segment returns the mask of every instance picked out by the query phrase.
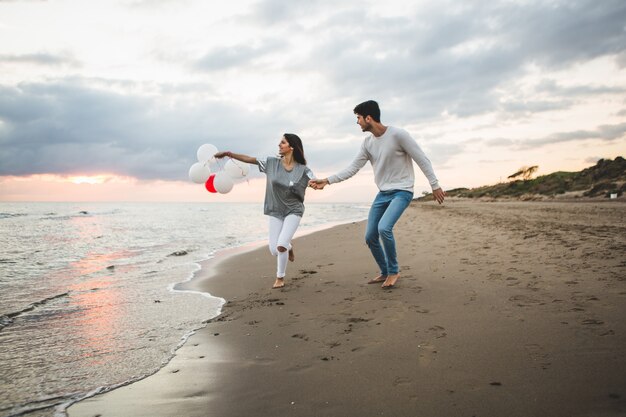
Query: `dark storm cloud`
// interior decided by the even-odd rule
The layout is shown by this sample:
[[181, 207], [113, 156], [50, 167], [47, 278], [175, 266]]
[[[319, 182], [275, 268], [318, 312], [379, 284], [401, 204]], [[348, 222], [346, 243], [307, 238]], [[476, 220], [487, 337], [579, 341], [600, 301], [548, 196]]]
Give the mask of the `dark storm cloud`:
[[[393, 102], [395, 108], [388, 111], [397, 113], [401, 121], [430, 118], [444, 111], [461, 116], [468, 116], [496, 110], [498, 103], [497, 88], [515, 81], [525, 73], [527, 65], [538, 65], [545, 69], [561, 69], [605, 55], [617, 55], [626, 51], [626, 34], [623, 23], [626, 19], [626, 3], [619, 1], [586, 1], [514, 3], [470, 2], [460, 9], [457, 2], [439, 2], [408, 16], [390, 18], [369, 14], [358, 8], [331, 15], [317, 26], [309, 29], [307, 35], [318, 42], [314, 51], [305, 62], [295, 63], [300, 69], [315, 68], [326, 75], [336, 87], [337, 93], [352, 97], [378, 98], [380, 102]], [[276, 2], [261, 2], [268, 7]]]
[[275, 147], [276, 137], [284, 132], [272, 123], [281, 124], [281, 119], [276, 117], [269, 118], [259, 112], [251, 113], [246, 109], [211, 101], [197, 105], [164, 103], [152, 97], [131, 96], [97, 89], [81, 84], [75, 79], [70, 82], [60, 82], [23, 84], [18, 87], [0, 87], [0, 175], [25, 175], [37, 173], [57, 173], [61, 174], [111, 172], [146, 179], [184, 179], [191, 164], [195, 162], [196, 149], [203, 143], [212, 143], [220, 149], [243, 149], [243, 142], [247, 151], [254, 155], [264, 155]]

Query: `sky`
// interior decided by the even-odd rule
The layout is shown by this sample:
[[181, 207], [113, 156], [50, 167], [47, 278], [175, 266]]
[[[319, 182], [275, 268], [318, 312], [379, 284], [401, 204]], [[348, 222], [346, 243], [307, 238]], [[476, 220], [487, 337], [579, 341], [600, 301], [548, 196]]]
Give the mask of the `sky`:
[[[0, 0], [0, 201], [187, 201], [208, 202], [263, 201], [265, 177], [255, 169], [228, 194], [212, 194], [189, 180], [188, 172], [202, 144], [259, 157], [276, 154], [282, 133], [296, 133], [302, 138], [309, 167], [322, 179], [350, 165], [366, 135], [357, 127], [353, 106], [370, 98], [380, 103], [383, 124], [405, 128], [427, 154], [443, 189], [496, 184], [523, 166], [538, 165], [537, 175], [585, 169], [600, 159], [626, 155], [626, 3], [622, 0], [502, 0], [482, 1], [356, 0], [239, 0], [231, 1], [193, 0], [59, 1]], [[353, 178], [320, 191], [307, 191], [307, 202], [370, 201], [377, 192], [369, 164]], [[429, 189], [428, 182], [416, 166], [416, 196]]]

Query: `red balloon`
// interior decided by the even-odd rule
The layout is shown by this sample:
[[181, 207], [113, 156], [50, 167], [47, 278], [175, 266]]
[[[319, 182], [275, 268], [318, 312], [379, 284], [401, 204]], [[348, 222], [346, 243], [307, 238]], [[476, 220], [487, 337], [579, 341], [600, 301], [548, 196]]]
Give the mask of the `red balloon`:
[[205, 184], [205, 188], [210, 192], [213, 193], [217, 193], [217, 191], [214, 186], [214, 184], [215, 174], [211, 174], [207, 180]]

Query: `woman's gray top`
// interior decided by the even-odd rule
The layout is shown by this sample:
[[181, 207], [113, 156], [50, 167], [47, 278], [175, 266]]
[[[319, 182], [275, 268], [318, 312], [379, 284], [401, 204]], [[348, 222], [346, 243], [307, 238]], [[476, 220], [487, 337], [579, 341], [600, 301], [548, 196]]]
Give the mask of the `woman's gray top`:
[[307, 166], [295, 162], [293, 169], [290, 172], [285, 169], [280, 158], [270, 156], [264, 159], [257, 157], [257, 162], [260, 172], [264, 172], [267, 176], [264, 209], [264, 214], [282, 219], [291, 214], [295, 214], [301, 217], [304, 213], [304, 199], [305, 193], [309, 180], [315, 178], [313, 173]]

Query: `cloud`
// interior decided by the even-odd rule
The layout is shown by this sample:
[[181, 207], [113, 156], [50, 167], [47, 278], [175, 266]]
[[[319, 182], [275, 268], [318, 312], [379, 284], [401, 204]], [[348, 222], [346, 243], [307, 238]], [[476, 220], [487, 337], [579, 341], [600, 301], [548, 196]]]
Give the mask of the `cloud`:
[[516, 149], [534, 149], [549, 145], [570, 142], [593, 140], [598, 140], [610, 142], [625, 138], [626, 134], [626, 122], [612, 125], [601, 125], [593, 130], [579, 130], [555, 133], [541, 138], [521, 140], [515, 140], [503, 138], [493, 139], [482, 141], [488, 146], [510, 147]]
[[274, 40], [267, 40], [263, 42], [259, 42], [255, 45], [236, 45], [214, 49], [204, 55], [193, 63], [193, 67], [197, 70], [206, 71], [212, 71], [243, 67], [252, 65], [256, 61], [266, 56], [278, 53], [286, 46], [285, 42]]
[[611, 95], [613, 94], [617, 95], [626, 93], [626, 87], [618, 86], [592, 85], [582, 85], [564, 86], [554, 80], [547, 79], [543, 80], [536, 86], [535, 91], [539, 93], [546, 93], [554, 96], [567, 97], [582, 97], [595, 96], [607, 94]]
[[128, 3], [129, 8], [146, 9], [151, 9], [171, 6], [176, 7], [182, 7], [189, 3], [189, 0], [136, 0]]
[[156, 97], [123, 94], [94, 88], [85, 80], [70, 79], [44, 83], [25, 83], [17, 87], [0, 87], [0, 175], [25, 175], [43, 173], [96, 173], [107, 172], [147, 179], [163, 179], [178, 180], [187, 178], [187, 170], [194, 161], [197, 148], [204, 143], [213, 143], [220, 149], [241, 149], [253, 155], [264, 155], [275, 146], [285, 124], [280, 117], [269, 118], [258, 112], [252, 113], [235, 105], [217, 102], [181, 103], [164, 103]]
[[426, 6], [403, 17], [387, 17], [366, 13], [365, 8], [347, 11], [341, 9], [316, 25], [304, 30], [307, 38], [313, 42], [312, 50], [307, 59], [293, 64], [296, 69], [315, 69], [325, 75], [337, 93], [356, 98], [377, 98], [381, 103], [394, 102], [401, 110], [396, 113], [403, 120], [428, 119], [444, 111], [464, 117], [492, 111], [498, 106], [498, 88], [512, 84], [525, 74], [529, 65], [538, 65], [544, 69], [557, 70], [602, 56], [619, 54], [626, 50], [626, 32], [622, 29], [626, 17], [626, 8], [622, 1], [526, 2], [470, 2], [461, 9], [456, 1]]
[[0, 65], [5, 64], [24, 64], [31, 65], [54, 66], [71, 66], [75, 67], [80, 66], [81, 63], [68, 54], [61, 54], [61, 55], [46, 53], [33, 53], [31, 54], [0, 54]]
[[513, 101], [502, 103], [500, 109], [507, 113], [519, 114], [519, 113], [527, 115], [550, 111], [568, 109], [575, 103], [571, 100], [531, 100], [529, 101]]
[[[420, 126], [430, 130], [448, 120], [459, 126], [440, 129], [451, 134], [476, 127], [467, 120], [476, 120], [501, 138], [488, 140], [419, 141], [436, 166], [444, 166], [451, 159], [485, 144], [517, 150], [588, 140], [614, 142], [624, 137], [623, 111], [612, 107], [601, 126], [577, 123], [568, 131], [525, 140], [512, 140], [497, 130], [501, 125], [511, 130], [517, 117], [532, 123], [531, 116], [548, 112], [560, 121], [564, 112], [590, 99], [616, 102], [626, 91], [623, 79], [598, 79], [591, 83], [565, 77], [597, 59], [623, 66], [626, 61], [626, 3], [620, 0], [483, 1], [402, 2], [406, 7], [371, 1], [255, 1], [232, 13], [217, 14], [211, 24], [203, 21], [187, 29], [174, 26], [163, 34], [162, 23], [176, 5], [172, 0], [133, 0], [122, 2], [123, 18], [130, 14], [147, 39], [147, 45], [134, 38], [122, 55], [133, 62], [112, 62], [79, 53], [9, 53], [0, 48], [0, 66], [29, 65], [29, 77], [14, 72], [0, 81], [0, 175], [17, 175], [108, 171], [148, 179], [183, 179], [199, 145], [203, 143], [254, 155], [273, 153], [279, 135], [286, 131], [300, 134], [313, 169], [325, 171], [344, 168], [356, 154], [364, 135], [357, 128], [351, 109], [362, 100], [375, 99], [382, 105], [383, 122], [399, 126]], [[206, 36], [222, 35], [220, 47], [206, 48]], [[199, 13], [207, 4], [189, 1], [190, 7], [176, 10]], [[50, 80], [50, 66], [60, 70], [54, 74], [79, 74]]]
[[623, 138], [626, 134], [626, 123], [619, 123], [621, 124], [609, 125], [603, 125], [599, 126], [594, 130], [581, 130], [566, 132], [556, 133], [541, 139], [527, 141], [523, 143], [523, 147], [530, 148], [551, 144], [583, 140], [595, 139], [605, 141], [612, 141]]
[[305, 18], [318, 15], [325, 12], [330, 9], [336, 9], [338, 5], [337, 2], [326, 0], [293, 1], [287, 2], [283, 0], [263, 0], [256, 3], [250, 12], [240, 17], [242, 21], [248, 21], [267, 26], [288, 24], [301, 18]]

